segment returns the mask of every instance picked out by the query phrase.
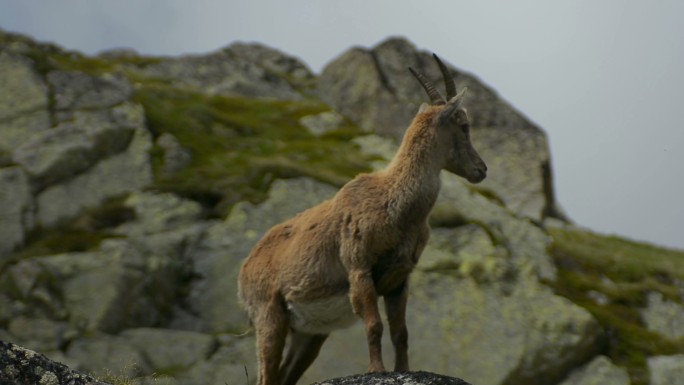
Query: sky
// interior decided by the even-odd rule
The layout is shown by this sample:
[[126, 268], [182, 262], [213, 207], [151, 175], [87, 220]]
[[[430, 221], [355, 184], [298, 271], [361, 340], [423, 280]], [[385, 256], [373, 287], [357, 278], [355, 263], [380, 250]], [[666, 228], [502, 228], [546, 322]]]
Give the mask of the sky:
[[684, 143], [684, 21], [684, 2], [678, 0], [640, 1], [627, 0], [573, 1], [522, 0], [439, 1], [357, 0], [254, 0], [250, 1], [186, 0], [0, 0], [0, 28], [90, 54], [112, 48], [129, 47], [148, 55], [173, 55], [210, 52], [236, 41], [259, 42], [301, 58], [317, 74], [325, 64], [353, 45], [370, 47], [390, 36], [404, 36], [422, 49], [434, 52], [460, 69], [476, 75], [549, 134], [558, 202], [576, 223], [605, 234], [615, 234], [668, 247], [684, 249]]

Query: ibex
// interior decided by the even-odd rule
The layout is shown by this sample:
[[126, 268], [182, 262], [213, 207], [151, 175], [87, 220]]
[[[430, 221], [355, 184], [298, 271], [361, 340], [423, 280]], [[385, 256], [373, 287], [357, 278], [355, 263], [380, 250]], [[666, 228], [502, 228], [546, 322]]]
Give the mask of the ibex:
[[[392, 341], [395, 351], [395, 371], [409, 371], [406, 317], [408, 277], [416, 265], [429, 237], [428, 217], [440, 189], [440, 171], [444, 169], [477, 184], [486, 177], [486, 165], [472, 146], [469, 133], [470, 125], [466, 110], [460, 107], [465, 91], [456, 94], [456, 86], [450, 72], [437, 56], [433, 55], [442, 72], [446, 85], [446, 101], [423, 75], [409, 68], [430, 97], [431, 105], [423, 104], [405, 134], [397, 153], [385, 169], [368, 174], [360, 174], [341, 188], [334, 197], [270, 229], [252, 250], [241, 269], [239, 277], [239, 296], [247, 311], [256, 333], [259, 370], [258, 385], [294, 385], [317, 356], [323, 343], [331, 331], [349, 326], [359, 317], [363, 320], [370, 357], [369, 372], [385, 372], [381, 350], [383, 327], [378, 307], [378, 297], [383, 296]], [[291, 338], [286, 357], [281, 361], [288, 333]]]

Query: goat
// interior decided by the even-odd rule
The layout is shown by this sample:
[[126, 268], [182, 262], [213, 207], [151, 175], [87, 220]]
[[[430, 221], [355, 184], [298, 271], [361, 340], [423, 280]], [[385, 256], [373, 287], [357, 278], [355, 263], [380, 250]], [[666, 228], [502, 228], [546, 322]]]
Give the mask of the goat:
[[[238, 285], [240, 301], [246, 309], [256, 333], [259, 385], [294, 385], [316, 357], [330, 332], [351, 325], [359, 316], [364, 324], [370, 358], [369, 372], [385, 372], [382, 359], [381, 342], [383, 327], [378, 307], [378, 297], [383, 296], [392, 341], [395, 351], [395, 371], [408, 371], [408, 335], [405, 316], [408, 292], [408, 278], [428, 241], [430, 229], [427, 220], [441, 187], [440, 171], [444, 169], [463, 177], [472, 183], [478, 183], [485, 178], [487, 167], [471, 144], [469, 133], [470, 125], [466, 110], [460, 107], [466, 88], [456, 94], [456, 86], [450, 72], [437, 56], [433, 54], [446, 82], [447, 101], [423, 75], [409, 68], [429, 96], [432, 104], [423, 104], [405, 133], [398, 152], [386, 168], [369, 174], [360, 174], [341, 188], [334, 197], [270, 229], [254, 247], [241, 268]], [[288, 352], [281, 362], [288, 333], [290, 341]]]

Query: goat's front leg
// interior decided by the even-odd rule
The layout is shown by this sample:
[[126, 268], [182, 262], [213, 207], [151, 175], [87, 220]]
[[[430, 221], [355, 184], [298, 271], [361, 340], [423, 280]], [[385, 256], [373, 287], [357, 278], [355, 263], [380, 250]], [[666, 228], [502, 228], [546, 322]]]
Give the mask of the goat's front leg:
[[400, 287], [384, 297], [386, 310], [390, 331], [391, 338], [395, 351], [395, 371], [409, 371], [408, 354], [408, 334], [405, 317], [408, 297], [408, 282], [404, 282]]
[[381, 343], [383, 328], [378, 308], [378, 298], [370, 271], [362, 270], [352, 270], [349, 274], [351, 303], [355, 313], [361, 317], [364, 323], [370, 357], [369, 372], [384, 372], [385, 370], [382, 359], [382, 352]]

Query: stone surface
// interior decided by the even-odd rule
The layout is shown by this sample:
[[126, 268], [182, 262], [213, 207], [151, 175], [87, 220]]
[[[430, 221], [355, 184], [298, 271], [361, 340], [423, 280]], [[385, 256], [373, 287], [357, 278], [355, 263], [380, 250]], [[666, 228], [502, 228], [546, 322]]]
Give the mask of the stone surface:
[[462, 379], [426, 372], [389, 373], [367, 374], [350, 376], [328, 380], [316, 383], [311, 385], [470, 385]]
[[33, 214], [34, 204], [28, 179], [26, 175], [20, 167], [9, 167], [7, 168], [0, 168], [0, 214], [0, 256], [0, 260], [6, 255], [24, 242], [27, 229], [32, 228], [34, 215]]
[[6, 342], [0, 341], [0, 384], [17, 384], [50, 385], [66, 384], [75, 385], [107, 385], [107, 383], [99, 381], [92, 377], [84, 374], [73, 371], [64, 365], [51, 361], [41, 354], [35, 352]]
[[21, 316], [11, 319], [8, 325], [8, 331], [13, 339], [10, 341], [34, 350], [44, 352], [49, 352], [61, 349], [72, 339], [77, 335], [76, 330], [69, 324], [65, 322], [57, 322], [42, 318], [30, 318]]
[[235, 43], [230, 45], [229, 50], [237, 56], [243, 59], [253, 63], [275, 74], [284, 76], [295, 85], [303, 86], [314, 79], [314, 75], [307, 66], [307, 65], [297, 58], [272, 48], [256, 43]]
[[128, 81], [121, 76], [106, 75], [99, 77], [90, 76], [82, 72], [72, 71], [53, 71], [46, 76], [53, 93], [54, 103], [53, 107], [61, 120], [69, 117], [74, 110], [87, 110], [107, 108], [127, 101], [132, 95], [132, 87]]
[[216, 339], [209, 335], [194, 332], [165, 329], [146, 328], [126, 329], [120, 335], [141, 352], [154, 372], [161, 372], [172, 370], [177, 370], [189, 367], [197, 362], [206, 360], [219, 347]]
[[0, 52], [0, 151], [10, 151], [20, 145], [33, 134], [47, 129], [50, 125], [50, 116], [48, 110], [48, 90], [44, 82], [36, 72], [31, 60], [21, 56], [5, 52]]
[[679, 355], [665, 356], [657, 356], [648, 358], [647, 363], [650, 374], [650, 385], [668, 385], [681, 384], [684, 377], [684, 354], [677, 354]]
[[138, 349], [126, 339], [117, 336], [101, 335], [95, 335], [79, 339], [70, 344], [66, 351], [66, 356], [72, 361], [77, 363], [75, 369], [88, 372], [98, 377], [111, 376], [115, 376], [123, 378], [131, 378], [147, 374], [151, 374], [151, 368], [139, 349]]
[[344, 117], [338, 113], [333, 111], [327, 111], [313, 115], [307, 115], [301, 118], [299, 122], [311, 132], [316, 135], [322, 135], [328, 132], [338, 129], [345, 121]]
[[80, 112], [74, 113], [73, 120], [34, 135], [13, 152], [13, 160], [27, 170], [38, 190], [70, 177], [86, 170], [99, 161], [122, 151], [127, 148], [139, 123], [128, 119], [127, 115], [131, 106], [127, 106], [104, 112]]
[[163, 167], [162, 172], [166, 175], [170, 175], [181, 170], [187, 166], [192, 162], [192, 154], [190, 150], [183, 147], [175, 136], [168, 133], [164, 133], [156, 139], [156, 144], [163, 149]]
[[647, 305], [641, 312], [643, 319], [648, 329], [656, 332], [669, 339], [675, 339], [684, 337], [684, 306], [680, 304], [665, 298], [662, 294], [655, 292], [651, 292], [647, 297]]
[[174, 284], [178, 277], [178, 263], [164, 256], [145, 253], [125, 240], [110, 240], [103, 243], [99, 251], [53, 255], [28, 259], [13, 265], [2, 275], [2, 290], [11, 293], [27, 306], [16, 310], [14, 316], [41, 317], [66, 320], [80, 331], [105, 331], [112, 332], [135, 326], [149, 326], [161, 322], [170, 310], [177, 290]]
[[62, 183], [50, 186], [37, 195], [37, 220], [44, 226], [53, 226], [66, 219], [73, 218], [85, 208], [98, 206], [107, 199], [144, 188], [152, 183], [152, 171], [150, 161], [149, 151], [152, 145], [151, 136], [144, 124], [144, 116], [141, 106], [127, 104], [117, 108], [117, 116], [135, 127], [132, 138], [126, 150], [101, 160], [83, 172]]
[[599, 356], [587, 364], [573, 371], [568, 378], [558, 385], [630, 385], [630, 378], [626, 370], [616, 366], [606, 356]]
[[145, 75], [163, 80], [172, 79], [177, 83], [192, 87], [210, 94], [219, 94], [229, 96], [237, 96], [294, 100], [298, 100], [303, 97], [284, 79], [274, 75], [262, 67], [235, 53], [231, 49], [227, 48], [208, 55], [196, 56], [185, 56], [178, 58], [170, 58], [136, 69]]

